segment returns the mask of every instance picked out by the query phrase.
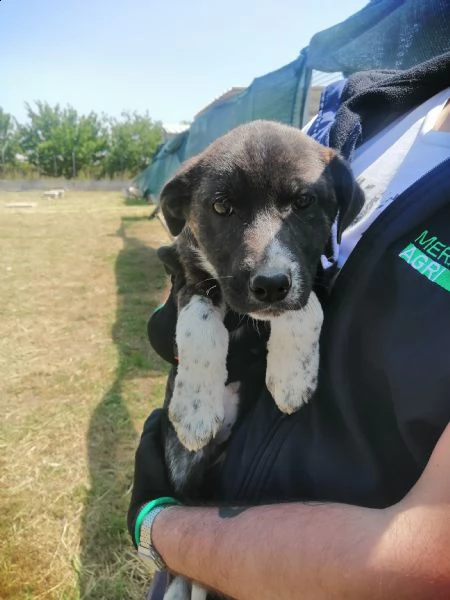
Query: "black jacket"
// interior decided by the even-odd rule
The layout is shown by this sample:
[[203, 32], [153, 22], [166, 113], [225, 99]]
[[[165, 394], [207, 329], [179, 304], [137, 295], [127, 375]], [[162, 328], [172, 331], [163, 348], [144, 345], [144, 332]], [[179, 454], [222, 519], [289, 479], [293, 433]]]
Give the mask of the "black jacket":
[[[255, 407], [240, 424], [231, 441], [223, 469], [215, 475], [214, 487], [218, 498], [235, 502], [263, 503], [281, 500], [319, 500], [351, 503], [364, 506], [381, 507], [397, 502], [414, 484], [425, 466], [434, 446], [450, 419], [450, 261], [445, 252], [437, 259], [433, 238], [450, 252], [450, 161], [447, 161], [408, 190], [390, 206], [365, 234], [342, 270], [324, 306], [325, 318], [321, 341], [321, 359], [318, 390], [308, 405], [292, 416], [281, 415], [266, 389], [262, 389]], [[440, 270], [444, 269], [436, 281], [431, 280]], [[430, 269], [431, 261], [440, 265]]]

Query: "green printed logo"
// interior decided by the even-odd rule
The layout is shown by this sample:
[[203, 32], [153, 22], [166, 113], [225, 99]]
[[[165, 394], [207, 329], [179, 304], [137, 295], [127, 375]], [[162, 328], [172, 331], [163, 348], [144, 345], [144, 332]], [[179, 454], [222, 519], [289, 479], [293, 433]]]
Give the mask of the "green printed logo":
[[420, 274], [424, 276], [430, 281], [449, 291], [450, 291], [450, 271], [447, 267], [450, 263], [450, 246], [440, 242], [436, 236], [429, 235], [426, 229], [416, 239], [400, 252], [399, 257], [405, 261]]

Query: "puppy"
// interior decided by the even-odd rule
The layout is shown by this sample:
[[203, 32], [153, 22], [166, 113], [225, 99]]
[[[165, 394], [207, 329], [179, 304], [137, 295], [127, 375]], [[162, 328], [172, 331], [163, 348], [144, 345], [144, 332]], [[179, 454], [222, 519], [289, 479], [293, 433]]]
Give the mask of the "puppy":
[[[247, 327], [254, 320], [262, 322], [268, 335], [266, 385], [278, 407], [283, 413], [293, 413], [309, 400], [316, 388], [319, 359], [319, 338], [323, 317], [321, 307], [313, 288], [318, 268], [335, 222], [337, 239], [363, 206], [363, 195], [345, 161], [334, 151], [319, 144], [295, 128], [268, 121], [255, 121], [237, 128], [215, 141], [199, 155], [185, 163], [162, 190], [161, 207], [167, 224], [176, 241], [170, 250], [172, 262], [179, 263], [183, 279], [177, 294], [178, 310], [176, 341], [179, 362], [176, 376], [168, 390], [166, 401], [170, 423], [166, 444], [166, 458], [177, 493], [191, 496], [200, 482], [206, 463], [217, 456], [215, 449], [227, 436], [239, 410], [239, 392], [237, 383], [228, 386], [227, 359], [230, 336], [223, 319], [232, 312], [241, 315]], [[177, 577], [165, 600], [185, 597], [186, 584]]]

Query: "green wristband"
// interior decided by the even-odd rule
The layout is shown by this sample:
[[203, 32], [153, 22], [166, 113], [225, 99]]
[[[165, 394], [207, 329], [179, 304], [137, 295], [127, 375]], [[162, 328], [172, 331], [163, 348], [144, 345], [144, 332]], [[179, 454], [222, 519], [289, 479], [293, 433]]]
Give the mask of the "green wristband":
[[164, 505], [173, 506], [177, 505], [181, 505], [181, 503], [175, 499], [171, 497], [162, 497], [154, 500], [143, 506], [140, 510], [136, 519], [134, 532], [134, 536], [136, 544], [139, 545], [140, 539], [140, 530], [142, 522], [146, 515], [152, 510], [158, 506]]

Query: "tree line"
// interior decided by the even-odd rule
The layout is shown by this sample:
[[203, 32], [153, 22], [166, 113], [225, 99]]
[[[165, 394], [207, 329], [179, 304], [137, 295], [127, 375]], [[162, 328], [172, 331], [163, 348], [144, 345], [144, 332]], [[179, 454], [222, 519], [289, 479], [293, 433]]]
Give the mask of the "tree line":
[[25, 103], [27, 119], [25, 123], [19, 123], [15, 118], [0, 107], [0, 178], [18, 174], [22, 176], [31, 175], [71, 178], [80, 177], [100, 178], [131, 177], [147, 167], [163, 137], [162, 123], [152, 120], [148, 114], [141, 115], [136, 112], [124, 112], [117, 118], [91, 112], [87, 115], [80, 114], [71, 106], [51, 106], [47, 102], [37, 101], [33, 105]]

